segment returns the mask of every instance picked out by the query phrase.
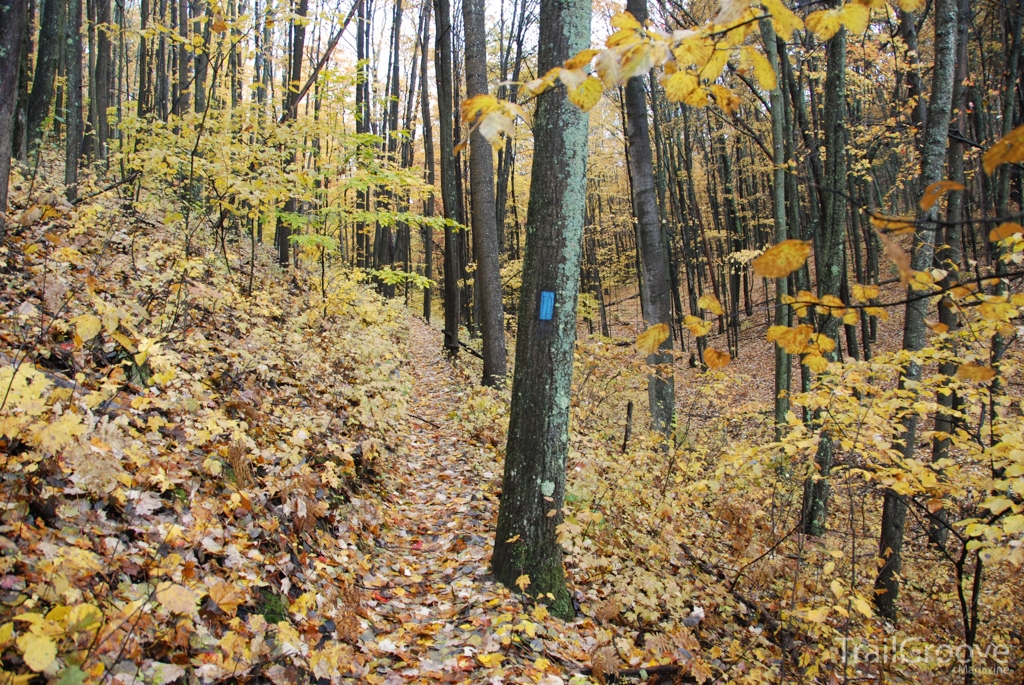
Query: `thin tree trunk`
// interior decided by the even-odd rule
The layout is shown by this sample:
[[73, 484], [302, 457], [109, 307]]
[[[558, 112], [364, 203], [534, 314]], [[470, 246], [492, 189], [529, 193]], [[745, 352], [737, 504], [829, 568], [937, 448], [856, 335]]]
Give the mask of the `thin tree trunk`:
[[[423, 133], [424, 163], [427, 183], [432, 186], [435, 182], [435, 167], [432, 116], [431, 117], [428, 81], [428, 64], [431, 10], [432, 6], [431, 0], [424, 0], [423, 13], [424, 17], [421, 24], [421, 31], [420, 98]], [[424, 274], [427, 279], [433, 280], [433, 227], [428, 223], [424, 225], [422, 235], [424, 247]], [[427, 286], [423, 293], [423, 317], [429, 324], [431, 317], [433, 287]], [[423, 214], [427, 217], [434, 217], [434, 196], [431, 192], [424, 202]]]
[[67, 104], [65, 118], [66, 128], [65, 183], [67, 200], [74, 202], [77, 198], [78, 168], [81, 149], [83, 128], [82, 109], [82, 58], [83, 54], [82, 43], [82, 0], [69, 0], [68, 5], [67, 36]]
[[[477, 130], [470, 138], [470, 181], [472, 196], [472, 221], [474, 257], [476, 262], [475, 287], [479, 294], [481, 315], [479, 320], [483, 339], [483, 385], [503, 385], [507, 369], [504, 323], [497, 229], [495, 219], [494, 181], [492, 149], [490, 144]], [[465, 32], [465, 62], [467, 98], [488, 94], [486, 52], [485, 4], [483, 0], [462, 0]]]
[[[457, 203], [456, 170], [457, 161], [454, 155], [452, 54], [451, 15], [449, 0], [434, 0], [435, 18], [435, 70], [437, 95], [440, 156], [441, 192], [444, 215], [449, 221], [458, 219]], [[445, 225], [444, 267], [444, 296], [445, 324], [444, 347], [453, 357], [459, 353], [459, 332], [461, 313], [461, 292], [458, 284], [460, 268], [457, 234], [449, 223]]]
[[[840, 297], [844, 263], [844, 250], [846, 219], [845, 190], [847, 186], [845, 144], [846, 29], [844, 28], [827, 42], [827, 71], [824, 96], [824, 127], [825, 149], [824, 182], [825, 186], [823, 223], [814, 245], [818, 296], [831, 295]], [[828, 479], [832, 464], [834, 447], [833, 438], [827, 430], [822, 429], [815, 460], [819, 472], [806, 480], [802, 513], [803, 529], [807, 535], [823, 536], [825, 532], [830, 485]], [[838, 343], [839, 319], [831, 314], [822, 314], [818, 321], [818, 331]]]
[[[630, 152], [629, 163], [640, 250], [642, 312], [646, 327], [663, 324], [669, 327], [669, 334], [658, 350], [647, 357], [647, 364], [658, 368], [648, 375], [648, 391], [653, 430], [668, 436], [672, 429], [674, 410], [674, 377], [671, 326], [671, 287], [656, 198], [654, 174], [643, 76], [630, 78], [625, 87], [624, 103]], [[647, 18], [647, 0], [628, 0], [626, 9], [643, 24]]]

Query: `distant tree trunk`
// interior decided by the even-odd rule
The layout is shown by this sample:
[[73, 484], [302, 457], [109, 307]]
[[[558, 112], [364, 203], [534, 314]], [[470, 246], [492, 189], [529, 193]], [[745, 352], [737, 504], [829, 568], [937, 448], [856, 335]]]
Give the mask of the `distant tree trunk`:
[[[674, 378], [671, 327], [671, 286], [656, 196], [646, 98], [643, 77], [635, 76], [626, 83], [624, 100], [629, 146], [629, 166], [633, 189], [633, 203], [636, 216], [641, 269], [640, 273], [642, 310], [645, 325], [649, 327], [658, 324], [669, 326], [669, 335], [656, 352], [647, 358], [647, 363], [658, 368], [648, 376], [648, 390], [653, 429], [667, 436], [671, 433], [674, 410]], [[647, 0], [628, 0], [626, 9], [643, 24], [647, 18]]]
[[[565, 489], [570, 397], [576, 329], [576, 315], [586, 194], [587, 116], [570, 104], [562, 88], [550, 89], [537, 98], [534, 137], [536, 149], [545, 151], [545, 155], [534, 155], [531, 183], [511, 411], [497, 530], [491, 566], [496, 578], [511, 589], [524, 574], [531, 581], [525, 591], [551, 604], [552, 614], [569, 619], [574, 613], [564, 578], [561, 546], [557, 540]], [[538, 68], [542, 74], [589, 45], [591, 8], [588, 0], [541, 0]], [[553, 296], [550, 320], [543, 318], [542, 302]]]
[[[470, 149], [470, 180], [472, 196], [472, 222], [474, 255], [476, 263], [475, 286], [480, 297], [481, 311], [480, 323], [483, 340], [483, 385], [503, 385], [507, 371], [507, 367], [498, 238], [496, 223], [492, 146], [478, 131], [471, 136]], [[487, 80], [485, 6], [484, 0], [462, 0], [465, 30], [465, 61], [467, 97], [488, 94]]]
[[[427, 183], [432, 186], [435, 182], [435, 168], [433, 132], [428, 83], [428, 65], [431, 10], [432, 8], [431, 0], [424, 0], [423, 13], [424, 17], [421, 24], [421, 53], [420, 76], [421, 83], [420, 99], [423, 133], [424, 163]], [[433, 279], [433, 227], [429, 224], [424, 224], [422, 234], [424, 249], [424, 274], [427, 279]], [[433, 288], [428, 286], [423, 291], [423, 317], [429, 323], [431, 319], [432, 298]], [[424, 201], [423, 214], [427, 217], [434, 217], [434, 196], [431, 192]]]
[[35, 0], [29, 0], [25, 22], [25, 28], [22, 32], [22, 43], [19, 52], [19, 67], [17, 91], [17, 99], [12, 140], [13, 150], [13, 156], [24, 164], [28, 162], [29, 137], [27, 133], [27, 114], [29, 95], [29, 84], [32, 80], [32, 63], [31, 59], [34, 49], [34, 26], [36, 6]]
[[[142, 34], [139, 39], [138, 54], [138, 67], [137, 115], [141, 120], [148, 110], [151, 84], [150, 80], [149, 51], [149, 40], [145, 35], [147, 28], [150, 10], [150, 0], [140, 0], [140, 30]], [[44, 0], [45, 3], [52, 0]]]
[[[207, 77], [210, 59], [209, 55], [211, 34], [212, 8], [203, 0], [198, 0], [189, 4], [192, 16], [192, 20], [196, 28], [193, 34], [202, 35], [203, 39], [202, 49], [195, 55], [194, 102], [195, 112], [200, 113], [204, 112], [208, 106], [207, 100]], [[206, 21], [202, 23], [202, 31], [199, 30], [200, 20], [205, 17]]]
[[78, 167], [81, 150], [83, 129], [82, 94], [83, 47], [82, 42], [82, 0], [68, 0], [67, 43], [66, 63], [67, 67], [67, 86], [65, 123], [67, 128], [66, 137], [65, 176], [66, 195], [69, 201], [75, 201], [77, 197]]
[[91, 105], [95, 115], [94, 119], [96, 128], [94, 132], [96, 146], [94, 153], [97, 159], [105, 161], [108, 157], [110, 132], [107, 110], [113, 103], [112, 95], [114, 80], [112, 68], [112, 45], [110, 37], [112, 29], [110, 0], [91, 0], [95, 3], [96, 35], [96, 51], [95, 74], [96, 84], [94, 90], [96, 100]]
[[[154, 109], [159, 119], [163, 121], [167, 119], [170, 111], [170, 73], [171, 67], [167, 47], [167, 40], [165, 32], [161, 31], [157, 40], [154, 97]], [[168, 0], [158, 0], [159, 4], [158, 16], [160, 21], [165, 23], [167, 19], [167, 12]]]
[[[772, 205], [775, 233], [774, 237], [776, 244], [788, 240], [785, 191], [786, 179], [786, 105], [781, 88], [782, 73], [779, 58], [775, 31], [770, 19], [766, 18], [759, 21], [762, 38], [769, 61], [778, 78], [776, 86], [770, 93], [773, 166], [772, 193]], [[777, 343], [775, 347], [774, 402], [775, 437], [781, 439], [781, 427], [787, 423], [792, 365], [790, 355]], [[773, 325], [790, 326], [790, 307], [783, 304], [783, 300], [788, 294], [788, 278], [775, 279], [776, 293]]]
[[177, 47], [177, 63], [176, 88], [172, 113], [179, 116], [188, 111], [189, 107], [189, 94], [191, 53], [182, 46], [189, 41], [188, 32], [188, 15], [187, 0], [177, 0], [177, 17], [179, 37], [183, 40]]
[[[458, 220], [458, 203], [456, 181], [456, 161], [454, 156], [452, 55], [451, 14], [449, 0], [434, 0], [435, 20], [435, 65], [440, 153], [441, 195], [445, 219]], [[457, 232], [449, 225], [445, 225], [444, 292], [445, 326], [444, 345], [449, 354], [457, 355], [459, 351], [459, 331], [461, 315], [461, 294], [458, 283], [460, 270]]]
[[[923, 189], [942, 178], [951, 116], [954, 77], [956, 72], [957, 0], [936, 0], [934, 8], [935, 24], [933, 83], [925, 130], [919, 188]], [[886, 489], [878, 554], [884, 562], [875, 581], [875, 602], [881, 616], [894, 621], [897, 614], [897, 601], [902, 560], [902, 548], [907, 505], [898, 493]], [[937, 205], [919, 217], [911, 265], [914, 270], [926, 270], [932, 267], [936, 238], [938, 209]], [[906, 304], [903, 349], [910, 352], [921, 350], [926, 344], [927, 327], [925, 321], [929, 298], [921, 298]], [[911, 411], [903, 421], [901, 439], [904, 458], [910, 459], [914, 456], [918, 420], [916, 412]], [[921, 379], [922, 369], [920, 364], [910, 360], [900, 380], [901, 389]], [[908, 299], [916, 292], [907, 288]]]
[[[289, 66], [289, 78], [283, 104], [283, 108], [286, 113], [290, 113], [290, 118], [296, 118], [297, 98], [301, 84], [304, 47], [305, 23], [301, 20], [292, 22], [292, 48]], [[287, 200], [284, 208], [285, 220], [277, 222], [278, 258], [278, 264], [283, 268], [287, 268], [290, 262], [291, 234], [290, 218], [299, 212], [300, 207], [297, 199], [293, 197]], [[301, 18], [306, 17], [308, 9], [308, 0], [299, 0], [296, 10], [296, 15]], [[298, 154], [292, 161], [298, 163]]]
[[[847, 186], [846, 145], [845, 123], [846, 119], [846, 29], [843, 28], [827, 42], [827, 73], [824, 88], [824, 133], [826, 157], [824, 167], [824, 215], [821, 229], [814, 242], [818, 296], [831, 295], [840, 297], [844, 263], [844, 250], [847, 207], [844, 194]], [[829, 432], [822, 429], [815, 460], [819, 472], [806, 480], [802, 515], [804, 533], [821, 537], [825, 532], [830, 485], [828, 479], [832, 464], [834, 447], [833, 438]], [[839, 318], [827, 314], [819, 315], [817, 330], [838, 344]], [[834, 359], [838, 357], [834, 352], [828, 356]]]
[[[21, 51], [24, 33], [27, 28], [28, 0], [0, 0], [0, 212], [6, 215], [7, 207], [9, 176], [10, 170]], [[6, 239], [6, 223], [0, 215], [0, 242]]]

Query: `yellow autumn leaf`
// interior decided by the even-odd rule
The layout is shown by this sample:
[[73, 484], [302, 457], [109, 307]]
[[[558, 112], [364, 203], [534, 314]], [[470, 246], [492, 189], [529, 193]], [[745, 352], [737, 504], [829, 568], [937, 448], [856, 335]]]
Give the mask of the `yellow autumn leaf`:
[[873, 616], [873, 612], [869, 603], [860, 597], [853, 597], [852, 603], [855, 609], [866, 617], [870, 618]]
[[987, 509], [994, 514], [1000, 514], [1014, 505], [1014, 501], [1004, 496], [990, 496], [983, 501], [981, 506]]
[[731, 360], [731, 356], [727, 353], [711, 348], [707, 348], [704, 353], [704, 360], [707, 366], [712, 369], [718, 369], [727, 366]]
[[733, 91], [726, 87], [717, 84], [711, 86], [711, 91], [717, 105], [727, 114], [731, 115], [738, 109], [741, 104], [741, 99]]
[[842, 317], [844, 325], [856, 325], [859, 320], [859, 313], [855, 310], [849, 310]]
[[610, 24], [613, 28], [620, 29], [638, 29], [642, 28], [640, 22], [635, 18], [633, 14], [627, 11], [624, 11], [611, 17]]
[[790, 239], [771, 247], [765, 253], [753, 260], [752, 264], [755, 274], [764, 278], [780, 278], [785, 277], [802, 266], [810, 255], [811, 249], [811, 242]]
[[888, 311], [882, 307], [866, 307], [864, 310], [867, 315], [876, 317], [883, 321], [889, 321], [889, 316]]
[[1024, 124], [1014, 129], [1008, 134], [989, 148], [983, 155], [983, 164], [985, 172], [991, 175], [1000, 164], [1024, 161]]
[[97, 316], [89, 314], [75, 317], [71, 319], [71, 323], [75, 324], [77, 332], [83, 342], [87, 342], [96, 336], [102, 329], [102, 324], [101, 319]]
[[713, 294], [709, 293], [704, 295], [703, 295], [698, 299], [697, 304], [700, 309], [706, 310], [717, 316], [723, 316], [725, 311], [719, 300]]
[[13, 622], [8, 622], [0, 626], [0, 648], [3, 648], [9, 645], [14, 640], [13, 629]]
[[696, 76], [688, 72], [678, 71], [665, 80], [664, 84], [666, 97], [673, 102], [682, 102], [697, 88], [699, 84]]
[[807, 620], [815, 623], [824, 623], [830, 612], [830, 607], [825, 606], [807, 612], [806, 617]]
[[770, 16], [775, 30], [779, 37], [787, 41], [791, 39], [793, 32], [803, 29], [805, 23], [780, 0], [761, 0], [761, 3]]
[[947, 333], [949, 329], [948, 325], [944, 323], [931, 321], [926, 319], [925, 323], [928, 328], [934, 332], [940, 334]]
[[870, 8], [858, 2], [849, 2], [841, 8], [841, 22], [852, 34], [857, 35], [863, 34], [867, 30], [870, 20]]
[[232, 583], [219, 580], [215, 580], [209, 587], [208, 592], [211, 599], [221, 610], [230, 615], [233, 615], [239, 605], [247, 601], [247, 594], [242, 588]]
[[1006, 239], [1016, 234], [1024, 233], [1024, 227], [1017, 223], [1009, 222], [1005, 222], [990, 231], [989, 238], [989, 242], [998, 242]]
[[798, 354], [803, 352], [807, 349], [807, 345], [813, 330], [812, 326], [805, 324], [801, 324], [793, 328], [782, 326], [772, 326], [768, 329], [767, 338], [768, 342], [777, 342], [787, 353], [794, 354]]
[[601, 51], [597, 49], [584, 49], [561, 65], [566, 69], [578, 69], [590, 63], [594, 56], [595, 56]]
[[526, 588], [531, 584], [530, 576], [526, 574], [522, 574], [515, 580], [515, 585], [519, 587], [522, 592], [525, 592]]
[[872, 226], [878, 230], [897, 235], [914, 231], [916, 225], [914, 217], [889, 216], [877, 212], [872, 212], [869, 220]]
[[97, 606], [87, 603], [83, 603], [71, 607], [66, 618], [67, 632], [71, 633], [79, 631], [92, 630], [97, 629], [103, 621], [104, 616], [101, 610]]
[[605, 45], [608, 49], [624, 46], [632, 45], [637, 43], [642, 39], [635, 29], [619, 29], [606, 39]]
[[712, 327], [712, 323], [695, 316], [689, 315], [684, 316], [684, 326], [696, 337], [700, 337], [708, 334]]
[[603, 92], [603, 85], [600, 79], [596, 77], [588, 77], [577, 87], [568, 91], [568, 97], [570, 101], [584, 112], [589, 112], [601, 99]]
[[167, 609], [173, 613], [190, 614], [195, 610], [195, 606], [197, 599], [194, 593], [187, 588], [177, 583], [163, 582], [158, 586], [156, 594], [157, 600]]
[[500, 666], [502, 661], [505, 657], [503, 653], [497, 652], [486, 654], [479, 654], [476, 658], [481, 664], [487, 668], [496, 668]]
[[898, 0], [898, 4], [901, 10], [908, 12], [914, 12], [922, 8], [925, 4], [925, 0]]
[[51, 637], [30, 632], [26, 632], [17, 638], [17, 645], [21, 652], [26, 665], [35, 672], [42, 672], [51, 665], [57, 656], [57, 646]]
[[828, 367], [828, 360], [820, 354], [816, 352], [807, 354], [801, 362], [808, 367], [813, 373], [822, 373], [826, 371]]
[[878, 297], [880, 293], [880, 287], [876, 285], [862, 285], [858, 283], [854, 283], [851, 288], [852, 297], [859, 302], [865, 303]]
[[823, 41], [831, 39], [842, 27], [842, 8], [837, 9], [821, 10], [813, 12], [806, 17], [805, 24], [808, 30], [817, 35], [818, 38]]
[[965, 186], [958, 182], [947, 180], [942, 180], [930, 184], [925, 190], [919, 202], [919, 206], [923, 211], [927, 211], [931, 209], [942, 195], [950, 191], [954, 191], [965, 190]]
[[698, 71], [698, 78], [705, 82], [710, 83], [719, 77], [727, 64], [731, 51], [719, 48], [712, 51], [710, 57]]
[[777, 76], [768, 59], [759, 51], [751, 46], [744, 46], [742, 49], [742, 55], [745, 61], [749, 63], [754, 72], [755, 77], [762, 89], [769, 91], [774, 90], [777, 86]]
[[639, 352], [645, 355], [653, 354], [669, 336], [669, 326], [665, 323], [659, 323], [650, 327], [638, 336], [636, 340], [636, 347]]
[[834, 316], [838, 318], [843, 316], [846, 312], [846, 307], [844, 302], [835, 296], [826, 294], [819, 299], [819, 304], [816, 308], [817, 312], [824, 315]]
[[997, 374], [995, 369], [987, 366], [981, 366], [971, 363], [962, 364], [957, 367], [956, 376], [962, 380], [971, 380], [983, 382], [988, 382], [995, 378]]
[[87, 431], [87, 427], [83, 425], [81, 416], [66, 410], [59, 418], [51, 422], [38, 434], [39, 446], [45, 452], [55, 454]]
[[480, 116], [486, 115], [497, 110], [500, 106], [497, 98], [485, 94], [470, 97], [461, 104], [461, 114], [462, 120], [469, 124], [473, 124]]

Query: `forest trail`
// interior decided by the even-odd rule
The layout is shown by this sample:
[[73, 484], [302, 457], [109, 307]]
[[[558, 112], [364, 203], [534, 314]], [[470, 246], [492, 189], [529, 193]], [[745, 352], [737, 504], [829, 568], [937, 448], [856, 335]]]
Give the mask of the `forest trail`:
[[[515, 613], [519, 603], [488, 577], [494, 518], [497, 512], [497, 497], [493, 494], [500, 471], [492, 456], [463, 434], [453, 417], [456, 409], [465, 398], [456, 379], [460, 374], [444, 356], [439, 333], [417, 317], [409, 315], [408, 362], [401, 370], [411, 376], [412, 395], [407, 409], [408, 429], [386, 481], [400, 484], [382, 511], [382, 523], [373, 570], [362, 578], [376, 645], [380, 655], [377, 671], [389, 684], [422, 680], [459, 682], [497, 675], [491, 666], [500, 662], [501, 640], [492, 632], [494, 618], [507, 611]], [[386, 668], [389, 652], [395, 660]]]

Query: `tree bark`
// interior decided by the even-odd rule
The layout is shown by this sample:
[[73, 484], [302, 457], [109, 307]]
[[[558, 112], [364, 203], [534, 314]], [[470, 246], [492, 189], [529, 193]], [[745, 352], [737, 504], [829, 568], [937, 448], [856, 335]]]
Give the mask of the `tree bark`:
[[[935, 0], [935, 62], [932, 87], [925, 130], [919, 188], [923, 189], [942, 178], [950, 122], [956, 62], [957, 16], [957, 0]], [[895, 621], [902, 560], [902, 547], [907, 506], [897, 492], [886, 490], [878, 554], [884, 562], [875, 581], [875, 602], [881, 616]], [[931, 269], [934, 257], [938, 210], [937, 205], [919, 217], [911, 263], [913, 270]], [[922, 349], [926, 343], [927, 328], [925, 321], [929, 298], [921, 298], [906, 305], [903, 348], [912, 353]], [[910, 412], [902, 423], [902, 450], [905, 460], [914, 455], [918, 419], [916, 412]], [[906, 383], [921, 380], [922, 366], [912, 359], [900, 379], [900, 388], [906, 388]], [[916, 292], [908, 288], [908, 299]]]
[[[298, 92], [301, 85], [302, 64], [304, 51], [305, 25], [301, 20], [292, 23], [292, 49], [290, 57], [287, 86], [283, 104], [283, 112], [290, 113], [290, 118], [295, 118]], [[290, 262], [291, 248], [291, 225], [287, 219], [277, 221], [278, 264], [283, 268], [287, 268]], [[294, 215], [300, 210], [297, 198], [289, 198], [286, 202], [284, 209], [285, 215]], [[301, 18], [306, 17], [308, 9], [308, 0], [299, 0], [296, 10], [296, 15]], [[292, 162], [298, 163], [298, 152]]]
[[[845, 193], [847, 182], [845, 119], [846, 53], [846, 29], [842, 28], [827, 44], [827, 72], [824, 90], [824, 133], [826, 157], [824, 167], [824, 214], [822, 226], [814, 244], [818, 296], [831, 295], [840, 297], [843, 272], [846, 219], [846, 206]], [[802, 513], [804, 533], [821, 537], [825, 532], [830, 485], [828, 479], [833, 459], [833, 440], [828, 431], [822, 429], [815, 460], [818, 473], [806, 480]], [[823, 313], [819, 317], [817, 330], [838, 344], [839, 318]]]
[[[442, 204], [445, 218], [450, 221], [458, 219], [456, 178], [457, 162], [454, 156], [452, 52], [451, 8], [448, 0], [434, 0], [435, 18], [435, 69], [438, 111], [441, 187]], [[459, 351], [459, 331], [461, 315], [461, 292], [459, 286], [460, 259], [458, 249], [458, 239], [455, 229], [449, 224], [445, 225], [444, 266], [444, 298], [445, 324], [444, 347], [450, 355], [455, 356]]]
[[[657, 369], [648, 375], [648, 391], [653, 430], [667, 436], [671, 433], [674, 413], [674, 379], [671, 326], [671, 290], [667, 256], [664, 249], [661, 225], [656, 196], [646, 99], [643, 77], [635, 76], [626, 83], [624, 99], [629, 147], [629, 165], [633, 191], [633, 203], [637, 224], [638, 244], [640, 256], [642, 314], [647, 328], [662, 323], [669, 327], [669, 335], [656, 352], [648, 356], [647, 363]], [[641, 24], [647, 20], [647, 0], [628, 0], [626, 8]]]
[[[493, 157], [491, 144], [477, 131], [470, 138], [470, 185], [472, 196], [472, 211], [473, 250], [476, 263], [475, 285], [480, 297], [481, 313], [480, 319], [483, 342], [483, 384], [487, 386], [504, 384], [507, 367], [498, 239], [495, 212]], [[465, 63], [467, 95], [471, 97], [488, 94], [486, 50], [485, 4], [483, 0], [463, 0], [463, 17], [465, 29]]]
[[67, 33], [67, 102], [65, 118], [66, 126], [65, 185], [67, 199], [72, 202], [77, 199], [78, 167], [81, 150], [83, 128], [82, 109], [82, 58], [83, 54], [82, 43], [82, 0], [69, 0], [68, 6]]
[[[424, 0], [424, 18], [421, 25], [421, 31], [420, 99], [423, 133], [424, 162], [427, 183], [433, 187], [435, 181], [435, 166], [433, 132], [428, 83], [428, 65], [430, 28], [431, 0]], [[422, 235], [424, 250], [424, 274], [427, 279], [433, 279], [433, 228], [429, 223], [424, 225]], [[428, 286], [423, 291], [423, 317], [429, 324], [431, 317], [433, 288]], [[435, 210], [433, 192], [424, 201], [423, 215], [427, 217], [433, 217]]]
[[[772, 205], [775, 234], [774, 239], [777, 244], [788, 239], [785, 193], [786, 175], [786, 105], [781, 88], [782, 77], [775, 31], [770, 19], [766, 18], [758, 22], [768, 59], [777, 76], [776, 88], [770, 92], [773, 165], [772, 192]], [[781, 428], [787, 421], [792, 366], [790, 355], [777, 343], [775, 347], [774, 402], [775, 438], [781, 440]], [[774, 325], [790, 326], [790, 307], [781, 303], [788, 292], [788, 278], [775, 279], [776, 290], [774, 320]]]
[[[0, 213], [6, 215], [7, 209], [8, 187], [14, 129], [21, 51], [27, 20], [28, 0], [0, 0]], [[0, 215], [0, 243], [6, 238], [6, 221]]]
[[[574, 612], [564, 578], [561, 547], [557, 539], [565, 488], [569, 414], [586, 191], [587, 116], [569, 103], [561, 86], [538, 96], [534, 132], [535, 147], [547, 154], [534, 156], [529, 206], [510, 421], [496, 539], [491, 565], [496, 578], [511, 589], [522, 575], [529, 576], [528, 592], [551, 603], [553, 614], [568, 619]], [[538, 67], [541, 74], [589, 45], [591, 7], [589, 0], [541, 0]], [[555, 297], [550, 320], [541, 320], [541, 302], [547, 292]]]

